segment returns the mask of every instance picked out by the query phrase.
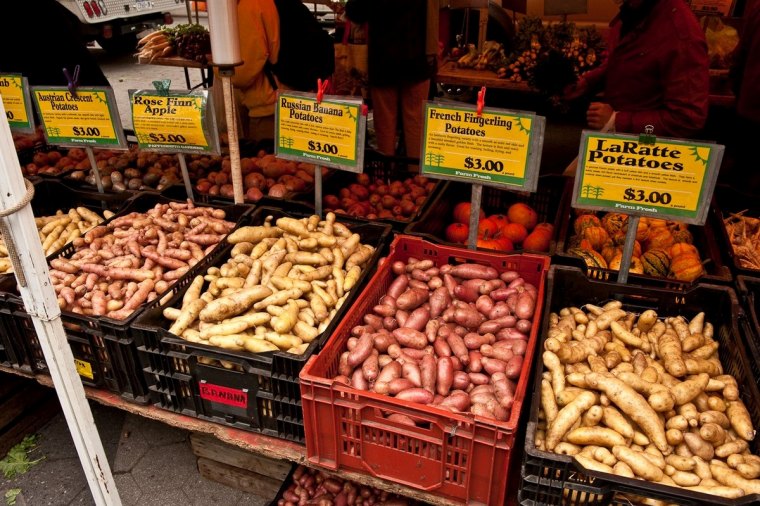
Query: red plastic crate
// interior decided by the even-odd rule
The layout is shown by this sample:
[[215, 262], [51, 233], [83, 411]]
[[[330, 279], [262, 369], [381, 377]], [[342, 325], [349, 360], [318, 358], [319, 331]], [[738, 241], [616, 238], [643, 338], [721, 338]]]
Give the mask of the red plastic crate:
[[[450, 263], [476, 262], [494, 267], [500, 272], [513, 269], [538, 288], [534, 321], [540, 321], [545, 279], [549, 264], [549, 257], [534, 255], [507, 255], [436, 245], [418, 238], [400, 235], [395, 238], [389, 255], [379, 268], [319, 355], [310, 359], [300, 374], [301, 391], [306, 435], [307, 457], [311, 463], [335, 470], [360, 472], [422, 490], [449, 499], [469, 504], [502, 505], [507, 494], [507, 475], [532, 364], [539, 325], [534, 325], [528, 340], [523, 370], [516, 387], [514, 404], [508, 422], [500, 422], [468, 414], [459, 414], [370, 392], [360, 391], [330, 379], [336, 376], [340, 354], [344, 350], [352, 328], [360, 322], [387, 290], [394, 277], [390, 265], [395, 261], [413, 258], [434, 260], [438, 266]], [[416, 427], [397, 424], [384, 418], [393, 413], [404, 414], [418, 422]]]

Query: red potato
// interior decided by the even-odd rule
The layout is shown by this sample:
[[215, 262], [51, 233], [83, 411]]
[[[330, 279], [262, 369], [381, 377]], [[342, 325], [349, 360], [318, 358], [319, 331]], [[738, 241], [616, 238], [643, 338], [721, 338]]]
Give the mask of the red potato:
[[490, 313], [486, 316], [492, 320], [498, 319], [509, 316], [513, 313], [505, 301], [498, 301], [494, 306]]
[[393, 361], [383, 368], [376, 379], [376, 384], [383, 382], [388, 383], [397, 378], [400, 378], [402, 374], [402, 365], [398, 362]]
[[464, 337], [463, 341], [468, 350], [476, 350], [482, 348], [480, 347], [487, 344], [491, 344], [495, 342], [495, 336], [489, 333], [482, 335], [474, 332], [470, 332]]
[[409, 279], [409, 289], [413, 288], [425, 291], [427, 293], [429, 290], [427, 284], [427, 283], [417, 280], [413, 279]]
[[444, 310], [451, 304], [451, 297], [448, 291], [445, 287], [438, 287], [430, 296], [430, 318], [436, 318], [441, 315]]
[[444, 396], [448, 395], [453, 383], [454, 377], [454, 372], [453, 365], [449, 358], [443, 357], [438, 359], [437, 367], [436, 388], [436, 392], [440, 395]]
[[427, 272], [416, 267], [411, 271], [410, 275], [412, 279], [427, 283], [430, 281], [431, 277]]
[[441, 324], [440, 320], [436, 319], [430, 319], [425, 326], [425, 334], [427, 338], [429, 343], [435, 343]]
[[516, 277], [510, 282], [509, 283], [507, 287], [510, 288], [515, 288], [522, 287], [525, 283], [524, 279], [521, 277]]
[[356, 368], [353, 372], [351, 376], [351, 386], [359, 390], [365, 391], [369, 389], [369, 384], [364, 376], [361, 368]]
[[468, 368], [469, 372], [479, 373], [483, 371], [482, 360], [483, 356], [480, 351], [471, 350], [468, 355], [469, 359], [469, 363]]
[[531, 293], [527, 292], [523, 292], [518, 296], [517, 301], [515, 307], [515, 314], [518, 318], [523, 319], [527, 319], [532, 318], [534, 312], [535, 306], [535, 300]]
[[499, 275], [499, 279], [500, 279], [506, 283], [509, 283], [516, 279], [520, 277], [519, 273], [516, 271], [505, 271]]
[[401, 348], [401, 354], [417, 362], [423, 359], [425, 356], [434, 354], [432, 350], [428, 351], [428, 347], [422, 349], [406, 348]]
[[420, 368], [422, 387], [432, 393], [436, 392], [437, 370], [436, 359], [432, 356], [426, 356], [421, 360], [419, 368]]
[[403, 327], [419, 331], [423, 330], [430, 319], [430, 310], [424, 307], [419, 307], [412, 312], [404, 323]]
[[429, 294], [428, 289], [410, 288], [396, 298], [396, 304], [399, 309], [404, 310], [413, 310], [420, 306], [428, 300]]
[[373, 334], [365, 333], [360, 338], [353, 350], [350, 350], [347, 362], [349, 366], [353, 368], [364, 362], [369, 356], [371, 354], [374, 347], [374, 343]]
[[406, 379], [410, 381], [417, 387], [422, 388], [422, 381], [420, 367], [413, 362], [405, 362], [402, 366], [402, 371], [401, 376]]
[[527, 340], [528, 336], [514, 328], [502, 328], [496, 335], [497, 341], [504, 340]]
[[407, 319], [409, 315], [410, 314], [406, 311], [401, 309], [397, 309], [395, 317], [399, 325], [403, 327], [403, 326]]
[[452, 275], [448, 274], [448, 272], [444, 272], [442, 267], [441, 271], [443, 274], [443, 278], [444, 286], [449, 294], [450, 297], [454, 297], [456, 288], [459, 284]]
[[475, 306], [478, 311], [484, 315], [489, 315], [494, 306], [494, 302], [489, 295], [481, 295], [475, 302]]
[[470, 279], [481, 278], [487, 280], [495, 279], [499, 276], [498, 272], [494, 268], [477, 264], [463, 264], [461, 265], [453, 266], [450, 272], [453, 276], [465, 279]]
[[442, 338], [439, 337], [434, 340], [433, 345], [436, 355], [440, 358], [447, 358], [452, 355], [452, 351], [450, 347], [446, 341]]
[[454, 311], [454, 321], [467, 329], [473, 329], [478, 328], [485, 319], [478, 311], [468, 306], [464, 307], [460, 306]]
[[428, 343], [426, 334], [411, 328], [398, 328], [392, 332], [393, 337], [395, 338], [401, 346], [412, 348], [420, 350], [426, 347]]
[[371, 383], [375, 381], [379, 373], [379, 368], [378, 355], [375, 353], [371, 353], [363, 363], [361, 368], [363, 373], [366, 380]]
[[402, 261], [395, 261], [392, 265], [391, 269], [393, 273], [399, 276], [406, 272], [406, 263]]
[[[475, 302], [480, 295], [477, 287], [472, 285], [468, 285], [463, 283], [458, 285], [454, 288], [454, 297], [462, 301], [469, 302]], [[479, 282], [483, 280], [481, 280], [475, 280]]]
[[532, 328], [532, 321], [528, 319], [521, 319], [516, 322], [515, 327], [518, 331], [525, 334], [529, 334]]
[[396, 378], [386, 385], [388, 385], [388, 394], [392, 395], [396, 395], [402, 391], [413, 388], [419, 386], [407, 378]]
[[496, 359], [505, 363], [512, 359], [515, 354], [511, 348], [497, 347], [492, 346], [488, 344], [484, 344], [480, 349], [480, 351], [484, 357]]
[[470, 396], [465, 392], [461, 390], [455, 390], [450, 393], [450, 395], [442, 400], [439, 404], [439, 406], [444, 407], [449, 407], [453, 408], [457, 411], [461, 412], [465, 412], [470, 406]]
[[374, 338], [374, 347], [378, 352], [382, 353], [386, 353], [390, 346], [397, 343], [396, 339], [390, 334], [376, 334]]
[[364, 317], [364, 324], [371, 326], [375, 331], [379, 330], [383, 328], [383, 321], [381, 317], [373, 314], [366, 314]]
[[523, 355], [516, 355], [507, 362], [505, 371], [506, 376], [510, 379], [518, 379], [522, 370], [523, 362]]
[[386, 316], [388, 317], [383, 318], [383, 328], [389, 331], [393, 331], [399, 327], [398, 321], [394, 318], [390, 316]]
[[506, 301], [509, 296], [517, 293], [517, 288], [510, 288], [504, 287], [506, 288], [501, 288], [494, 290], [489, 294], [491, 298], [495, 301]]
[[507, 363], [495, 358], [483, 357], [482, 361], [483, 369], [490, 375], [500, 372], [504, 373], [507, 369]]
[[489, 382], [489, 378], [486, 374], [478, 373], [472, 373], [472, 372], [468, 374], [471, 382], [474, 385], [487, 385]]
[[455, 356], [465, 365], [469, 363], [469, 352], [463, 341], [462, 337], [461, 337], [454, 333], [451, 333], [446, 338], [446, 342], [450, 347], [454, 356]]
[[[352, 337], [347, 340], [347, 348], [350, 352], [351, 351], [355, 348], [357, 344], [359, 339], [356, 337]], [[373, 329], [371, 329], [369, 333], [374, 334]]]
[[461, 361], [460, 361], [458, 357], [452, 355], [449, 359], [452, 363], [453, 369], [454, 367], [454, 371], [462, 371], [464, 368]]
[[[416, 425], [413, 419], [412, 419], [406, 415], [394, 413], [388, 416], [387, 419], [391, 421], [405, 425], [414, 426]], [[389, 504], [389, 502], [385, 500], [384, 504]]]
[[397, 298], [406, 291], [409, 283], [409, 278], [404, 274], [400, 274], [391, 284], [387, 290], [386, 294], [395, 300], [399, 299]]
[[462, 371], [454, 371], [452, 384], [452, 388], [460, 390], [465, 390], [471, 383], [468, 374]]
[[384, 304], [379, 304], [373, 307], [373, 311], [375, 314], [384, 317], [391, 317], [395, 315], [396, 310], [395, 306], [388, 305]]
[[426, 405], [431, 403], [434, 398], [434, 394], [425, 389], [421, 388], [413, 388], [403, 391], [396, 395], [397, 399], [413, 402]]

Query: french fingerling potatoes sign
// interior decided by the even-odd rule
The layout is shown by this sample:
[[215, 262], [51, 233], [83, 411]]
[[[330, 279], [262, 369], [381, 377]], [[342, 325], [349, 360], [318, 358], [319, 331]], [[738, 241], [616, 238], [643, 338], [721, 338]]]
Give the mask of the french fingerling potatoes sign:
[[604, 134], [586, 131], [582, 136], [579, 158], [573, 196], [573, 206], [585, 209], [621, 212], [628, 214], [675, 220], [700, 225], [705, 221], [725, 147], [716, 144], [659, 138], [653, 144], [645, 143], [637, 136], [617, 134]]

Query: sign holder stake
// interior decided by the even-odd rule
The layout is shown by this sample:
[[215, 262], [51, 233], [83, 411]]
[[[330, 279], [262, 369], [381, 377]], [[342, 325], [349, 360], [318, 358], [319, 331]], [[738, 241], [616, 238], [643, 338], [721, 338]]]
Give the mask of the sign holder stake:
[[99, 193], [104, 194], [104, 189], [103, 184], [101, 176], [94, 153], [93, 149], [88, 146], [84, 148], [86, 152], [91, 165], [92, 170], [94, 174], [96, 180], [96, 184]]
[[[322, 168], [320, 165], [316, 165], [314, 174], [315, 196], [315, 213], [321, 218], [323, 213], [322, 184]], [[317, 84], [316, 103], [319, 104], [322, 102], [324, 95], [328, 88], [329, 84], [329, 80], [322, 81], [322, 79], [318, 77]]]
[[191, 182], [188, 171], [185, 155], [184, 153], [179, 153], [177, 154], [185, 188], [186, 190], [187, 196], [191, 201], [195, 201]]
[[471, 191], [471, 201], [470, 216], [468, 236], [468, 249], [477, 250], [477, 243], [479, 223], [479, 218], [482, 200], [482, 192], [483, 186], [480, 184], [472, 184]]
[[628, 219], [628, 228], [622, 254], [621, 264], [618, 273], [617, 283], [622, 284], [626, 284], [628, 279], [629, 270], [631, 265], [634, 246], [639, 223], [640, 221], [640, 217], [636, 215], [630, 215]]

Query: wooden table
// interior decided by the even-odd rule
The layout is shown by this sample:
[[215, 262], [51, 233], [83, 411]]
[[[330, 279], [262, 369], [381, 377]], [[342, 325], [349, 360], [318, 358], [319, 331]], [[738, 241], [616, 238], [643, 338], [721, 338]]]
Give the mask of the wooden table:
[[470, 68], [458, 68], [455, 61], [448, 61], [439, 67], [436, 77], [436, 82], [450, 84], [456, 84], [466, 86], [495, 88], [527, 93], [536, 93], [526, 82], [515, 82], [508, 79], [504, 79], [497, 77], [496, 73], [490, 70], [477, 70]]
[[[111, 392], [85, 387], [85, 393], [88, 398], [106, 406], [120, 409], [132, 414], [159, 421], [177, 428], [193, 432], [208, 434], [224, 442], [268, 458], [284, 460], [317, 468], [341, 478], [411, 498], [429, 504], [444, 506], [455, 505], [459, 503], [408, 487], [370, 476], [351, 472], [330, 470], [307, 462], [305, 447], [297, 443], [237, 429], [164, 410], [151, 405], [145, 406], [128, 403], [118, 395]], [[35, 379], [42, 385], [53, 387], [52, 378], [46, 375], [35, 375], [0, 365], [0, 372], [8, 373]]]

